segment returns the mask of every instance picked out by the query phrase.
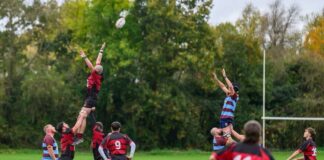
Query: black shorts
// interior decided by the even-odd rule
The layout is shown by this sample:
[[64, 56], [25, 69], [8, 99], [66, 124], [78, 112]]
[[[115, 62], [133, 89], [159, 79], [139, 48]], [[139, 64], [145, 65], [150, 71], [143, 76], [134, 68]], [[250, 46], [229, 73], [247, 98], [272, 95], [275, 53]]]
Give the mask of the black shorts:
[[127, 159], [126, 155], [111, 155], [111, 160], [127, 160]]
[[220, 122], [220, 128], [225, 128], [231, 124], [234, 126], [234, 122], [233, 119], [227, 118], [225, 119], [221, 119]]
[[74, 151], [67, 150], [66, 152], [65, 150], [64, 154], [63, 152], [60, 158], [58, 159], [61, 160], [73, 160], [74, 158]]
[[89, 97], [86, 97], [84, 105], [84, 107], [89, 108], [95, 107], [96, 105], [96, 98], [91, 96], [87, 96]]
[[103, 159], [100, 154], [98, 150], [98, 148], [94, 148], [92, 149], [93, 153], [93, 156], [94, 160], [103, 160]]
[[65, 156], [63, 157], [62, 155], [59, 160], [73, 160], [73, 158]]

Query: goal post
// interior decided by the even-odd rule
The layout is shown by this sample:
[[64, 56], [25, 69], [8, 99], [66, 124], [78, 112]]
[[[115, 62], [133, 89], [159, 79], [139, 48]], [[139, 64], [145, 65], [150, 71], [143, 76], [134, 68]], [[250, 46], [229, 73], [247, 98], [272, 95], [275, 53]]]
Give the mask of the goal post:
[[268, 117], [264, 114], [266, 114], [265, 103], [266, 99], [265, 95], [265, 91], [266, 77], [265, 78], [266, 72], [266, 65], [265, 67], [266, 61], [266, 51], [267, 50], [263, 49], [263, 93], [262, 114], [262, 118], [261, 116], [262, 124], [262, 146], [265, 147], [265, 136], [266, 120], [269, 121], [289, 121], [324, 121], [324, 117]]
[[261, 117], [261, 118], [263, 122], [263, 126], [261, 127], [263, 127], [262, 138], [262, 144], [264, 148], [265, 146], [265, 125], [266, 125], [265, 121], [267, 120], [278, 121], [276, 120], [283, 121], [324, 121], [324, 117], [266, 117], [265, 116]]
[[262, 117], [262, 119], [267, 120], [288, 120], [303, 121], [324, 121], [324, 117]]

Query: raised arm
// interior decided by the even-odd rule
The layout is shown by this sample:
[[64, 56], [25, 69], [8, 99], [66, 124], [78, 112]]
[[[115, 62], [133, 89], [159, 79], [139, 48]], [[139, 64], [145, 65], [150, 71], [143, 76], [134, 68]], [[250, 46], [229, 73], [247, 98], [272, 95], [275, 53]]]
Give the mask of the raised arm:
[[104, 50], [105, 46], [105, 43], [103, 43], [101, 47], [96, 61], [96, 65], [100, 65], [101, 63], [102, 58], [102, 54]]
[[230, 81], [226, 75], [225, 69], [223, 67], [222, 72], [223, 76], [228, 86], [230, 92], [233, 93], [235, 92], [234, 89], [232, 82]]
[[242, 142], [245, 138], [245, 136], [238, 133], [232, 128], [231, 129], [231, 134], [237, 139]]
[[218, 79], [217, 75], [213, 72], [212, 75], [214, 76], [212, 76], [214, 80], [215, 81], [216, 81], [221, 89], [227, 94], [230, 92], [224, 84]]
[[91, 62], [87, 57], [83, 50], [80, 51], [80, 56], [84, 59], [87, 65], [91, 70], [92, 72], [94, 69], [94, 68]]

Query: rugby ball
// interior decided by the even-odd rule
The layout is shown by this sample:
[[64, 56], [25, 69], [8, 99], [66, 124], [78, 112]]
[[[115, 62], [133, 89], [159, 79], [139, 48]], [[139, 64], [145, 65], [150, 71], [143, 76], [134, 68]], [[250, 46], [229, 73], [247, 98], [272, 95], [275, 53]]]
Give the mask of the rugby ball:
[[125, 21], [126, 22], [124, 17], [119, 18], [116, 22], [115, 27], [116, 25], [116, 28], [120, 29], [121, 28], [125, 25]]

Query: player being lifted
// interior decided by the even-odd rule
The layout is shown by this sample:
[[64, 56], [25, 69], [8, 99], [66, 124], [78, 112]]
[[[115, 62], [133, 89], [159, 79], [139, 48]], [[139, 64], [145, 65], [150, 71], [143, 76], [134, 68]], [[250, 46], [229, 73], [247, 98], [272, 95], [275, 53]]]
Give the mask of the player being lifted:
[[101, 64], [102, 55], [105, 47], [105, 42], [101, 47], [101, 48], [96, 61], [96, 65], [94, 67], [92, 64], [85, 54], [81, 49], [80, 54], [80, 55], [85, 61], [91, 72], [87, 79], [87, 92], [84, 104], [79, 114], [77, 121], [81, 121], [81, 125], [79, 129], [78, 127], [77, 133], [76, 135], [77, 139], [74, 143], [74, 145], [78, 144], [82, 142], [83, 142], [83, 134], [85, 130], [86, 126], [86, 119], [89, 114], [93, 111], [95, 110], [96, 103], [97, 99], [97, 96], [100, 90], [102, 81], [103, 79], [103, 68]]
[[218, 79], [217, 75], [213, 72], [213, 78], [218, 84], [222, 90], [226, 93], [226, 97], [224, 101], [224, 103], [221, 114], [220, 119], [220, 126], [223, 130], [223, 133], [226, 134], [230, 134], [231, 128], [232, 124], [233, 126], [234, 116], [234, 112], [236, 108], [237, 103], [239, 99], [238, 90], [239, 92], [239, 87], [237, 84], [233, 85], [231, 81], [227, 78], [226, 74], [225, 69], [222, 69], [222, 74], [226, 82], [227, 86], [227, 87]]

